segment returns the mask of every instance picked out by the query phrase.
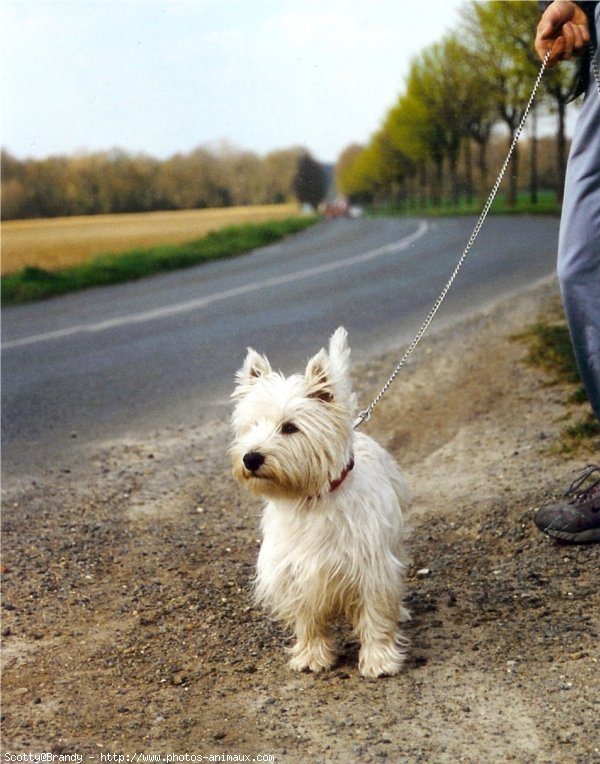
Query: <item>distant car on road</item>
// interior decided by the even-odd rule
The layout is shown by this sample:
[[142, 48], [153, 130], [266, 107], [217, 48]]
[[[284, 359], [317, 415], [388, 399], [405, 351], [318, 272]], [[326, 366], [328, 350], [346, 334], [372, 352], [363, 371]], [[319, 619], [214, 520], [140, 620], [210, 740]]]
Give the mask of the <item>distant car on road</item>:
[[325, 206], [325, 216], [330, 219], [344, 217], [355, 219], [362, 216], [362, 208], [355, 205], [351, 205], [345, 200], [328, 201]]

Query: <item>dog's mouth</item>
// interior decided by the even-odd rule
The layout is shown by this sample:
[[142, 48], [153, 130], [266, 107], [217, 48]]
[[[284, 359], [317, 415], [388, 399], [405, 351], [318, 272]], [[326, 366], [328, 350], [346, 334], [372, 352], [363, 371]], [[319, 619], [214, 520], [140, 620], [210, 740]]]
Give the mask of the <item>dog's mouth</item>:
[[250, 480], [258, 480], [263, 481], [269, 479], [265, 476], [260, 474], [256, 471], [252, 471], [244, 468], [244, 475], [245, 479]]
[[263, 465], [259, 466], [254, 469], [248, 467], [242, 462], [240, 462], [238, 474], [245, 481], [259, 481], [263, 482], [269, 479], [266, 473]]
[[245, 488], [254, 494], [266, 497], [271, 497], [285, 495], [287, 491], [280, 489], [277, 482], [267, 471], [261, 472], [260, 470], [256, 471], [249, 470], [243, 466], [239, 474]]

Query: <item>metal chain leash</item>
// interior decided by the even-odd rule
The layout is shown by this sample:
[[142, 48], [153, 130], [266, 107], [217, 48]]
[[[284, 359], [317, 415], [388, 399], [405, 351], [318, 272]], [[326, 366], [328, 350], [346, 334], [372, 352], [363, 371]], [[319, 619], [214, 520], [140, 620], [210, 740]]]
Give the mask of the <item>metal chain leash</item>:
[[[458, 274], [476, 239], [484, 223], [504, 176], [539, 87], [552, 51], [548, 50], [543, 60], [529, 99], [520, 122], [516, 130], [507, 155], [482, 211], [465, 248], [455, 268], [420, 328], [401, 359], [388, 379], [367, 409], [361, 411], [354, 423], [354, 430], [365, 422], [369, 421], [373, 411], [387, 391], [418, 345], [440, 307]], [[600, 74], [598, 80], [600, 89]]]
[[600, 96], [600, 70], [598, 62], [596, 55], [597, 52], [591, 42], [588, 43], [588, 49], [590, 54], [591, 62], [591, 67], [598, 91]]
[[[418, 345], [440, 307], [458, 274], [476, 239], [485, 221], [507, 169], [509, 163], [531, 108], [548, 63], [551, 53], [551, 49], [546, 52], [536, 79], [529, 99], [520, 122], [516, 130], [505, 160], [466, 246], [454, 270], [439, 295], [428, 315], [396, 367], [368, 408], [360, 412], [354, 424], [354, 430], [370, 419], [373, 411], [396, 378]], [[600, 96], [600, 70], [596, 56], [596, 51], [591, 41], [588, 45], [591, 58], [591, 67], [598, 90]]]

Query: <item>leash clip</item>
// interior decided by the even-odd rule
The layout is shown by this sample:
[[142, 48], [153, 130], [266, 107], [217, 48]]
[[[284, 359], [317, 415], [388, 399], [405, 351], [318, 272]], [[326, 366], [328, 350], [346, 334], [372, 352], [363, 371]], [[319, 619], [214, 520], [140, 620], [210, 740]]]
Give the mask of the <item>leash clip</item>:
[[363, 411], [359, 413], [359, 414], [353, 425], [353, 429], [357, 429], [362, 424], [369, 421], [371, 417], [372, 407], [369, 407]]

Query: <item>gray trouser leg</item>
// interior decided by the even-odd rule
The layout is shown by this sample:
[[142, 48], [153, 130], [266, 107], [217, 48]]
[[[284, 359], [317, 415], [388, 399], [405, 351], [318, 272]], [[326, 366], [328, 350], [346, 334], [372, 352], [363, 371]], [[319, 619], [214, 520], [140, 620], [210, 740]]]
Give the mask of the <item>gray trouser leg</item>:
[[595, 81], [592, 76], [576, 127], [567, 168], [563, 206], [560, 229], [557, 270], [565, 312], [581, 377], [593, 410], [600, 421], [600, 96]]

